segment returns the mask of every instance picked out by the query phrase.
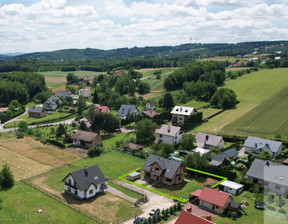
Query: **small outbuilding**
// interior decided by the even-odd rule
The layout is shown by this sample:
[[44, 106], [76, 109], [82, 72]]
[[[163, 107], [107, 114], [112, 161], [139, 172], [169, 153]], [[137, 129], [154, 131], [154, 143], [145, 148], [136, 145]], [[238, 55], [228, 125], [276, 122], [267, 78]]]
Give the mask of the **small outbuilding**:
[[234, 195], [239, 195], [243, 190], [244, 185], [240, 184], [237, 183], [232, 181], [227, 180], [223, 182], [219, 185], [219, 189], [224, 192]]
[[134, 172], [128, 175], [127, 176], [127, 180], [134, 181], [141, 178], [141, 173], [139, 172]]

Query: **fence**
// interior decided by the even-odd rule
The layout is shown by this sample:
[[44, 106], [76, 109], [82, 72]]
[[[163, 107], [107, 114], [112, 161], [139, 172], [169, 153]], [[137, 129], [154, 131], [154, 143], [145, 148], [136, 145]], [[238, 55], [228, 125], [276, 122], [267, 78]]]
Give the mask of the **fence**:
[[[69, 167], [74, 169], [77, 170], [80, 168], [70, 164], [64, 166], [60, 167], [54, 168], [46, 172], [38, 174], [38, 175], [24, 179], [20, 180], [24, 183], [35, 189], [48, 196], [56, 200], [61, 203], [77, 212], [78, 212], [96, 222], [100, 224], [111, 224], [111, 222], [104, 221], [97, 217], [92, 217], [91, 214], [88, 213], [84, 210], [75, 208], [68, 204], [67, 203], [64, 198], [60, 197], [55, 194], [45, 191], [28, 181], [31, 179], [37, 178], [43, 176], [52, 171], [60, 168]], [[136, 213], [132, 215], [131, 214], [127, 216], [117, 220], [114, 222], [112, 223], [117, 224], [118, 224], [135, 217], [135, 215], [137, 215], [142, 212], [141, 210], [137, 209], [136, 208]], [[119, 183], [115, 183], [111, 181], [110, 182], [122, 187], [130, 190], [139, 194], [143, 195], [143, 198], [138, 200], [143, 200], [144, 197], [145, 199], [145, 195], [140, 192], [138, 192], [133, 189], [132, 190], [128, 188], [125, 186], [120, 185]], [[64, 190], [64, 186], [63, 184], [63, 188]]]

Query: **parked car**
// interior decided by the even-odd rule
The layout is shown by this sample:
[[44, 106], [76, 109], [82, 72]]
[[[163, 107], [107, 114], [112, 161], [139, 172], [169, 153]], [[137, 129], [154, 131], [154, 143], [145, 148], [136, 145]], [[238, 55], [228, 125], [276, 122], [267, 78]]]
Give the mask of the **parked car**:
[[137, 217], [134, 221], [133, 224], [138, 224], [145, 219], [141, 217]]
[[258, 209], [265, 209], [265, 203], [254, 203], [254, 207]]
[[160, 212], [160, 209], [158, 208], [156, 209], [152, 209], [149, 214], [151, 216], [153, 216], [156, 212]]

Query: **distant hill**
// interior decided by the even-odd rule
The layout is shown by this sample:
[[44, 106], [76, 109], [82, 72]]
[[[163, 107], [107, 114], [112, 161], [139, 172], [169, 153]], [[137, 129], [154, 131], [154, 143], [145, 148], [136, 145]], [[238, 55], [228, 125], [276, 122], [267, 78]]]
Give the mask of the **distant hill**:
[[12, 57], [5, 55], [0, 55], [0, 60], [6, 60]]
[[186, 54], [198, 56], [216, 55], [221, 56], [235, 56], [239, 54], [243, 55], [246, 54], [251, 54], [252, 52], [257, 50], [258, 53], [271, 53], [282, 50], [284, 54], [284, 52], [288, 53], [288, 41], [262, 41], [258, 42], [249, 42], [233, 44], [221, 43], [203, 44], [199, 43], [191, 44], [185, 44], [177, 46], [144, 47], [122, 48], [110, 50], [104, 50], [88, 48], [84, 49], [67, 49], [48, 52], [38, 52], [26, 54], [19, 55], [11, 58], [15, 59], [20, 58], [27, 58], [45, 60], [76, 60], [99, 59], [117, 58], [119, 59], [123, 58], [144, 57], [152, 56], [154, 57], [173, 56], [181, 54]]

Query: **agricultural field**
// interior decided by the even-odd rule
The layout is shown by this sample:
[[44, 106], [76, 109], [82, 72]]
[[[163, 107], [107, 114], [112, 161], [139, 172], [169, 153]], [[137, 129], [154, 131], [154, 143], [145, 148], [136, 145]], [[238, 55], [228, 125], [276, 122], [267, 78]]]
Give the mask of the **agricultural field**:
[[[288, 78], [287, 73], [288, 69], [276, 69], [270, 70], [267, 69], [256, 72], [252, 72], [240, 77], [235, 80], [231, 80], [227, 81], [224, 87], [232, 89], [237, 94], [237, 98], [240, 102], [235, 109], [228, 110], [209, 120], [209, 122], [197, 127], [193, 131], [197, 132], [199, 131], [211, 133], [224, 133], [224, 126], [228, 125], [247, 113], [250, 113], [251, 110], [275, 95], [274, 100], [280, 100], [278, 94], [286, 89]], [[267, 112], [272, 118], [274, 115], [271, 111]], [[242, 134], [237, 132], [237, 130], [235, 130], [237, 134]], [[230, 134], [231, 130], [230, 131], [226, 134]], [[269, 127], [267, 130], [269, 131]]]
[[45, 145], [31, 138], [27, 137], [21, 139], [17, 139], [14, 137], [8, 138], [0, 137], [0, 164], [1, 168], [6, 162], [10, 166], [14, 176], [16, 180], [24, 179], [33, 176], [37, 175], [41, 173], [46, 172], [56, 167], [60, 167], [64, 165], [81, 159], [81, 157], [75, 154], [73, 154], [50, 145]]
[[239, 58], [231, 56], [217, 56], [215, 57], [203, 58], [196, 60], [200, 62], [207, 61], [224, 61], [222, 62], [228, 61], [232, 63], [236, 62], [236, 60], [240, 60], [238, 61], [246, 63], [249, 59], [250, 58]]
[[[0, 216], [1, 218], [0, 223], [15, 223], [19, 224], [36, 223], [45, 223], [50, 224], [55, 223], [68, 224], [72, 223], [87, 224], [97, 223], [89, 218], [63, 204], [33, 188], [20, 181], [21, 182], [16, 182], [15, 186], [12, 189], [4, 191], [0, 191], [0, 197], [2, 200], [2, 209], [0, 209]], [[43, 213], [38, 215], [37, 211], [38, 209], [42, 209]]]
[[177, 67], [171, 67], [167, 68], [150, 68], [140, 69], [136, 71], [143, 73], [143, 77], [154, 76], [154, 72], [157, 71], [161, 71], [161, 75], [168, 72], [173, 72], [178, 69], [181, 69]]

